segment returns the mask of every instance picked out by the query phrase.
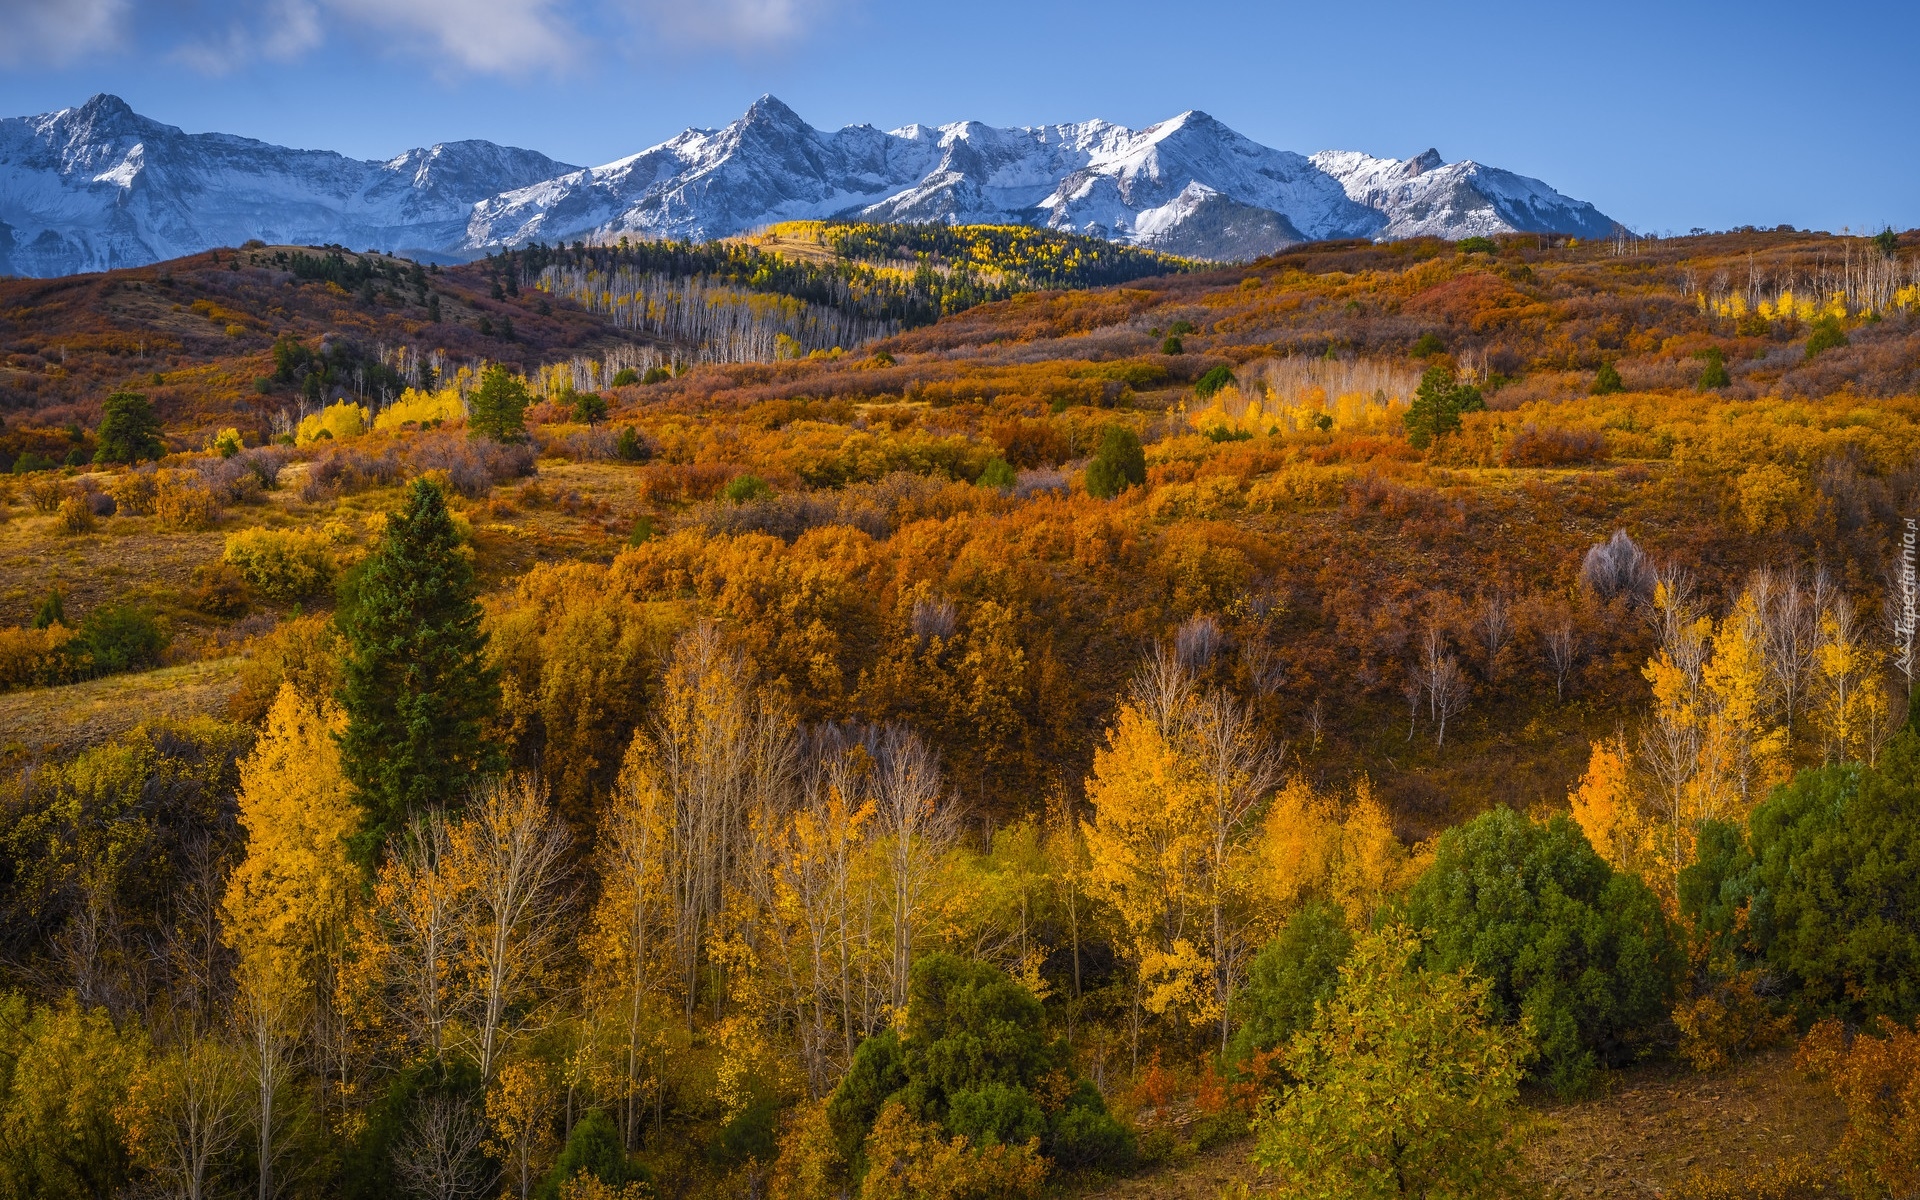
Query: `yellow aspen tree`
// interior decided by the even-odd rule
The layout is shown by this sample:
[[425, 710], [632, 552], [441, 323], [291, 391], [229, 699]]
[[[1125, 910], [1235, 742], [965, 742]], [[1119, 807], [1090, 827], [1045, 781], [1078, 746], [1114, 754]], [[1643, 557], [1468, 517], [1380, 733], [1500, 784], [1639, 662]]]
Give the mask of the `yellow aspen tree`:
[[482, 784], [461, 819], [451, 825], [443, 868], [456, 895], [454, 940], [466, 980], [462, 992], [472, 1054], [484, 1081], [491, 1079], [511, 1038], [541, 1025], [555, 982], [553, 977], [563, 945], [562, 926], [570, 907], [563, 871], [570, 840], [564, 827], [555, 817], [538, 782], [524, 775]]
[[672, 802], [658, 787], [648, 764], [649, 743], [637, 736], [628, 751], [626, 761], [602, 822], [597, 848], [598, 897], [583, 941], [590, 968], [589, 987], [618, 1012], [623, 1035], [623, 1129], [629, 1150], [637, 1144], [643, 1097], [654, 1061], [655, 997], [673, 973], [670, 920], [673, 899], [668, 890], [668, 854], [673, 816]]
[[283, 685], [254, 751], [240, 765], [239, 819], [248, 836], [247, 855], [234, 871], [222, 901], [223, 937], [236, 952], [240, 1018], [253, 1054], [257, 1090], [256, 1113], [258, 1188], [263, 1200], [273, 1194], [280, 1133], [276, 1116], [277, 1098], [292, 1069], [292, 1047], [307, 1014], [323, 996], [339, 958], [349, 903], [358, 875], [349, 858], [346, 839], [358, 826], [359, 814], [341, 770], [335, 735], [345, 727], [344, 715], [330, 705], [323, 709], [302, 698], [291, 685]]
[[1630, 790], [1631, 756], [1622, 733], [1592, 743], [1588, 767], [1569, 798], [1572, 818], [1579, 825], [1598, 854], [1616, 870], [1639, 871], [1645, 863], [1649, 847], [1646, 816], [1638, 810]]
[[859, 778], [847, 752], [832, 752], [810, 770], [801, 803], [768, 840], [765, 907], [770, 942], [782, 952], [778, 956], [800, 1041], [810, 1097], [825, 1096], [849, 1063], [858, 1041], [872, 1031], [863, 1016], [877, 1006], [861, 1003], [871, 989], [873, 958], [878, 946], [870, 920], [860, 907], [857, 887], [861, 849], [875, 823], [876, 807], [859, 789]]
[[1270, 803], [1255, 843], [1252, 884], [1260, 898], [1268, 922], [1267, 935], [1271, 936], [1303, 903], [1328, 893], [1340, 847], [1341, 815], [1335, 798], [1318, 793], [1305, 779], [1296, 776], [1289, 779]]
[[1742, 820], [1753, 809], [1767, 785], [1784, 777], [1785, 733], [1769, 719], [1773, 707], [1762, 614], [1754, 594], [1745, 591], [1714, 633], [1712, 657], [1703, 664], [1701, 675], [1706, 711], [1695, 790], [1694, 819]]
[[152, 1055], [135, 1068], [127, 1099], [117, 1114], [135, 1160], [161, 1182], [170, 1194], [188, 1200], [203, 1200], [216, 1192], [223, 1160], [238, 1143], [245, 1130], [246, 1065], [235, 1050], [215, 1038], [196, 1038], [164, 1053]]
[[559, 1093], [548, 1064], [534, 1057], [505, 1064], [497, 1073], [486, 1094], [485, 1113], [492, 1135], [482, 1148], [505, 1167], [507, 1195], [529, 1200], [558, 1144], [553, 1124]]
[[1240, 903], [1244, 832], [1259, 806], [1266, 800], [1279, 778], [1280, 760], [1257, 727], [1251, 710], [1222, 692], [1209, 693], [1195, 708], [1188, 731], [1199, 788], [1200, 832], [1204, 839], [1204, 887], [1208, 916], [1209, 954], [1212, 960], [1213, 1000], [1223, 1053], [1230, 1033], [1233, 994], [1250, 948], [1246, 918]]
[[1884, 688], [1879, 686], [1878, 671], [1881, 655], [1870, 647], [1852, 605], [1844, 595], [1836, 595], [1819, 620], [1820, 633], [1815, 656], [1817, 703], [1815, 722], [1823, 736], [1828, 761], [1865, 762], [1876, 754], [1875, 734], [1884, 734], [1888, 720], [1881, 711], [1887, 704]]
[[1106, 746], [1097, 750], [1087, 792], [1094, 819], [1081, 825], [1089, 854], [1088, 891], [1114, 909], [1126, 931], [1127, 952], [1136, 973], [1134, 1039], [1137, 1057], [1139, 1007], [1158, 1015], [1177, 1004], [1191, 1008], [1199, 1024], [1214, 1020], [1207, 978], [1214, 966], [1194, 945], [1196, 910], [1204, 911], [1206, 844], [1204, 826], [1205, 790], [1190, 764], [1147, 713], [1131, 702], [1122, 705]]
[[1329, 897], [1343, 908], [1351, 926], [1364, 927], [1382, 901], [1409, 885], [1423, 864], [1411, 855], [1394, 830], [1391, 814], [1375, 792], [1368, 777], [1363, 775], [1355, 786], [1355, 793], [1340, 823], [1338, 846], [1328, 884]]
[[1670, 898], [1677, 895], [1678, 874], [1691, 859], [1702, 748], [1706, 738], [1709, 702], [1705, 694], [1703, 674], [1713, 629], [1711, 620], [1692, 611], [1683, 579], [1663, 577], [1655, 588], [1655, 608], [1662, 645], [1643, 670], [1652, 690], [1653, 704], [1641, 733], [1638, 763], [1653, 781], [1652, 800], [1660, 819], [1655, 838], [1655, 857], [1659, 865], [1657, 891]]
[[360, 1011], [361, 1020], [422, 1057], [436, 1060], [446, 1052], [449, 1027], [459, 1011], [459, 906], [462, 901], [453, 873], [445, 869], [450, 838], [446, 819], [436, 811], [414, 818], [392, 839], [373, 883], [371, 904], [359, 912], [354, 931], [354, 950], [342, 990]]

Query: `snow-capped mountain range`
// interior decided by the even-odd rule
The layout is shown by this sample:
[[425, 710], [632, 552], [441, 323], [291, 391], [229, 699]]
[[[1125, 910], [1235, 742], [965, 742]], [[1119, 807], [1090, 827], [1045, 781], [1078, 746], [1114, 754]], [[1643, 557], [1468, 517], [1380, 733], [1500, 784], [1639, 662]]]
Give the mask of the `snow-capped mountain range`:
[[1301, 241], [1351, 237], [1466, 236], [1525, 230], [1605, 237], [1615, 225], [1590, 204], [1567, 198], [1540, 181], [1468, 161], [1446, 164], [1434, 150], [1404, 161], [1336, 150], [1308, 156], [1261, 146], [1201, 112], [1188, 112], [1139, 131], [1102, 121], [1004, 129], [969, 122], [881, 131], [865, 124], [822, 133], [770, 95], [721, 130], [691, 130], [638, 154], [594, 168], [574, 167], [531, 151], [480, 141], [445, 143], [377, 163], [220, 134], [189, 134], [139, 115], [115, 96], [98, 95], [76, 109], [0, 121], [0, 274], [47, 276], [136, 265], [256, 238], [272, 243], [341, 244], [453, 261], [532, 241], [728, 237], [778, 220], [841, 217], [879, 221], [1020, 222], [1080, 232], [1202, 258], [1247, 259]]

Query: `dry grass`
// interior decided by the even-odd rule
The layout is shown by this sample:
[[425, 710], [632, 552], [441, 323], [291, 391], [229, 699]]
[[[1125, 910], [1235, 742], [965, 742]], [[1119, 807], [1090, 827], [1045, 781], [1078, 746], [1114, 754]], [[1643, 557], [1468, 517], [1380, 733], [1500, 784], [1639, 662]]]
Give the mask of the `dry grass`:
[[[1794, 1069], [1790, 1048], [1750, 1058], [1721, 1072], [1698, 1074], [1678, 1065], [1651, 1066], [1609, 1076], [1609, 1092], [1595, 1099], [1566, 1103], [1538, 1103], [1531, 1108], [1536, 1124], [1526, 1150], [1532, 1196], [1616, 1200], [1658, 1196], [1696, 1170], [1712, 1173], [1752, 1171], [1782, 1157], [1805, 1154], [1821, 1160], [1834, 1148], [1844, 1127], [1844, 1114], [1835, 1096]], [[1168, 1168], [1108, 1184], [1083, 1194], [1097, 1200], [1214, 1200], [1243, 1183], [1254, 1196], [1263, 1193], [1260, 1178], [1247, 1161], [1251, 1141], [1225, 1145]]]
[[75, 684], [0, 695], [0, 759], [65, 755], [109, 739], [149, 720], [223, 714], [237, 684], [241, 658], [230, 657], [141, 673], [105, 677]]
[[109, 517], [98, 520], [95, 532], [67, 537], [56, 531], [56, 517], [17, 516], [0, 527], [0, 625], [26, 625], [49, 591], [57, 587], [63, 593], [69, 620], [75, 620], [98, 605], [127, 602], [163, 605], [190, 585], [193, 567], [219, 558], [226, 526], [203, 532], [162, 531], [153, 517]]

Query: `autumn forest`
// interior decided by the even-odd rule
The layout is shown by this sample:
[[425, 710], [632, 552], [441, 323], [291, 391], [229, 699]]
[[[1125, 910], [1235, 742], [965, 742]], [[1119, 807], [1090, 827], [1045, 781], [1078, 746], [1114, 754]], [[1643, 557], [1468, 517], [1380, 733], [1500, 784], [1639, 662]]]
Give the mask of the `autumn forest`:
[[1082, 1196], [1900, 1198], [1920, 1190], [1920, 722], [1912, 717], [1920, 471], [1920, 242], [1778, 231], [1587, 242], [1543, 235], [1312, 244], [1230, 267], [1034, 229], [795, 222], [725, 242], [534, 245], [451, 267], [335, 247], [249, 245], [107, 274], [0, 283], [0, 1197], [927, 1198]]

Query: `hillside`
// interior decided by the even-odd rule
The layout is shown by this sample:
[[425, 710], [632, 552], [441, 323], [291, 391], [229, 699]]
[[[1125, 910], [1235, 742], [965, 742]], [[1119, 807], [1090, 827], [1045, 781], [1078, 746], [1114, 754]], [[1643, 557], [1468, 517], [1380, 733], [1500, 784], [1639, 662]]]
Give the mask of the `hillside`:
[[[0, 453], [0, 761], [0, 1040], [30, 1058], [84, 1035], [108, 1093], [164, 1108], [184, 1055], [287, 1056], [293, 1193], [390, 1195], [452, 1121], [474, 1137], [455, 1157], [487, 1184], [594, 1196], [646, 1177], [660, 1195], [1217, 1195], [1260, 1140], [1303, 1172], [1368, 1172], [1375, 1120], [1441, 1130], [1396, 1168], [1550, 1195], [1877, 1195], [1906, 1177], [1903, 1077], [1920, 996], [1920, 744], [1906, 727], [1911, 628], [1901, 623], [1901, 517], [1920, 510], [1920, 241], [1752, 231], [1654, 242], [1533, 237], [1316, 243], [1226, 269], [1028, 228], [793, 223], [729, 243], [536, 246], [438, 270], [382, 255], [256, 245], [73, 280], [0, 282]], [[534, 855], [524, 926], [482, 920], [514, 837]], [[115, 1185], [165, 1178], [150, 1145], [113, 1131]], [[0, 1111], [56, 1129], [49, 1107], [7, 1077]], [[230, 1146], [216, 1170], [227, 1186], [259, 1186], [260, 1162]], [[1798, 1184], [1768, 1168], [1790, 1139], [1809, 1156]]]

